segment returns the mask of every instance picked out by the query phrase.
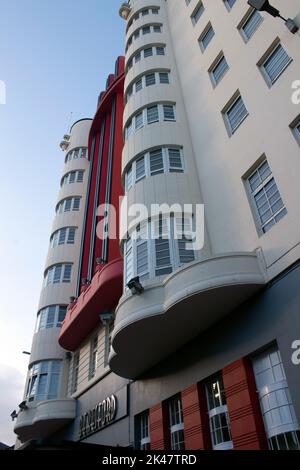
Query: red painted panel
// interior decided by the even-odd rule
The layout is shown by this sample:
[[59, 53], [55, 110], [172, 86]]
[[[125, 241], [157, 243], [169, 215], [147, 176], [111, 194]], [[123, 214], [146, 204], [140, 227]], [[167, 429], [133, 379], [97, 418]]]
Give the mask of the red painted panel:
[[149, 409], [149, 414], [150, 436], [150, 442], [151, 450], [166, 450], [170, 449], [170, 436], [168, 428], [168, 413], [167, 406], [165, 402], [163, 402]]
[[231, 426], [232, 439], [235, 450], [258, 450], [267, 449], [267, 442], [257, 394], [256, 391], [255, 381], [250, 361], [245, 357], [224, 368], [223, 373], [224, 386]]
[[181, 395], [183, 411], [184, 425], [185, 447], [186, 450], [207, 450], [211, 449], [211, 443], [206, 399], [204, 386], [201, 384], [195, 384], [182, 392]]

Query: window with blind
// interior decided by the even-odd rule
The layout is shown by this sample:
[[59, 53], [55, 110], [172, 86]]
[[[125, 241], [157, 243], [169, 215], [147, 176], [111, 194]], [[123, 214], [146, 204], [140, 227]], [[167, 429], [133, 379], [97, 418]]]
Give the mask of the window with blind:
[[72, 264], [58, 264], [51, 267], [46, 271], [44, 279], [44, 287], [50, 284], [66, 283], [70, 283], [71, 281]]
[[247, 186], [250, 197], [255, 218], [261, 232], [266, 233], [287, 214], [287, 210], [284, 204], [275, 180], [267, 160], [265, 160], [259, 164], [257, 168], [247, 179]]
[[133, 82], [127, 89], [126, 98], [127, 102], [134, 95], [147, 87], [160, 84], [170, 84], [170, 75], [169, 71], [164, 72], [160, 72], [156, 71], [158, 72], [153, 72], [145, 74]]
[[145, 125], [148, 125], [159, 122], [170, 121], [176, 121], [175, 109], [175, 105], [171, 104], [156, 104], [151, 106], [146, 107], [133, 116], [128, 122], [125, 128], [125, 141], [133, 134], [133, 128], [132, 123], [134, 120], [134, 133]]
[[198, 41], [201, 49], [203, 53], [204, 52], [210, 43], [213, 38], [215, 34], [214, 30], [211, 24], [209, 24], [205, 29], [205, 30], [200, 37]]
[[148, 152], [133, 162], [129, 167], [125, 175], [125, 188], [126, 192], [130, 190], [132, 186], [141, 180], [161, 173], [183, 173], [184, 171], [183, 153], [182, 149], [173, 147], [168, 148], [162, 147]]
[[193, 238], [192, 231], [192, 220], [188, 217], [183, 218], [182, 217], [163, 217], [142, 223], [136, 229], [124, 244], [125, 287], [133, 277], [139, 276], [141, 280], [153, 278], [160, 276], [165, 276], [171, 273], [179, 267], [195, 260], [195, 253], [192, 247]]
[[74, 227], [67, 227], [59, 230], [55, 232], [54, 233], [51, 237], [50, 242], [52, 248], [53, 248], [60, 245], [69, 244], [74, 244], [75, 242], [75, 238], [76, 228]]
[[195, 26], [204, 12], [205, 9], [204, 8], [202, 1], [200, 1], [197, 5], [191, 16], [191, 17], [192, 22]]
[[246, 42], [251, 38], [263, 20], [263, 18], [259, 11], [256, 10], [251, 8], [249, 14], [247, 15], [245, 20], [240, 24], [238, 28], [243, 38]]
[[285, 50], [281, 44], [277, 44], [275, 48], [268, 56], [266, 60], [262, 63], [261, 68], [264, 77], [269, 85], [273, 85], [280, 76], [292, 61], [292, 59]]
[[58, 327], [61, 327], [63, 321], [64, 321], [67, 309], [66, 306], [57, 305], [53, 305], [43, 309], [38, 312], [36, 326], [35, 331], [37, 332], [41, 330]]
[[241, 96], [240, 95], [236, 97], [233, 103], [226, 107], [223, 113], [228, 130], [230, 135], [234, 134], [238, 128], [246, 118], [248, 116], [248, 112]]
[[209, 70], [210, 75], [214, 86], [218, 85], [228, 70], [229, 68], [228, 64], [224, 55], [221, 53]]

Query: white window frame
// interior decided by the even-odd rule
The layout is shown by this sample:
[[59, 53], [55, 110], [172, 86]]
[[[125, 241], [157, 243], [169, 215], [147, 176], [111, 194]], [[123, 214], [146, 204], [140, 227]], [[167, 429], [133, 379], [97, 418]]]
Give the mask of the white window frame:
[[90, 347], [89, 366], [89, 380], [90, 380], [95, 377], [97, 371], [98, 363], [98, 349], [99, 341], [98, 334], [97, 334], [91, 339], [90, 343]]
[[79, 147], [74, 149], [73, 149], [67, 153], [66, 157], [65, 158], [65, 163], [66, 163], [75, 159], [80, 158], [87, 158], [88, 156], [88, 148], [86, 147]]
[[[250, 7], [248, 11], [238, 26], [238, 29], [245, 43], [248, 43], [254, 35], [259, 28], [262, 23], [264, 19], [260, 12], [254, 8]], [[260, 15], [260, 21], [256, 24], [255, 28], [250, 36], [247, 35], [244, 29], [246, 25], [254, 15]]]
[[[157, 266], [156, 240], [158, 239], [155, 235], [159, 220], [155, 219], [140, 224], [140, 229], [146, 236], [140, 240], [138, 237], [139, 226], [134, 230], [127, 239], [124, 244], [123, 250], [124, 254], [124, 286], [126, 292], [130, 278], [138, 276], [143, 280], [154, 279], [160, 277], [165, 277], [173, 272], [180, 267], [195, 261], [197, 256], [196, 250], [189, 250], [193, 255], [193, 259], [183, 263], [180, 258], [180, 241], [184, 239], [188, 243], [193, 243], [189, 236], [177, 239], [175, 235], [178, 225], [177, 226], [178, 217], [162, 218], [164, 231], [160, 239], [168, 241], [168, 256], [171, 262], [163, 266]], [[147, 243], [146, 253], [147, 251], [147, 269], [143, 272], [138, 272], [138, 258], [137, 260], [138, 246], [144, 243]], [[186, 217], [185, 219], [190, 220], [190, 226], [192, 229], [192, 217]], [[159, 271], [166, 271], [167, 270], [170, 272], [159, 274]], [[127, 268], [128, 264], [131, 267], [129, 272]]]
[[[169, 421], [170, 425], [171, 450], [184, 450], [185, 442], [183, 442], [183, 446], [179, 449], [175, 446], [174, 435], [178, 432], [182, 431], [184, 434], [184, 424], [183, 415], [182, 400], [180, 396], [178, 396], [171, 398], [168, 402]], [[179, 421], [173, 424], [174, 419], [173, 406], [172, 406], [174, 403], [179, 404], [179, 409], [178, 407], [177, 411], [180, 417]], [[177, 421], [177, 419], [174, 420]]]
[[[193, 11], [193, 12], [191, 15], [191, 20], [193, 25], [195, 26], [198, 22], [202, 16], [205, 10], [205, 8], [203, 4], [202, 0], [200, 0]], [[200, 14], [199, 15], [199, 16], [196, 15]]]
[[80, 367], [80, 351], [76, 351], [73, 355], [72, 359], [71, 376], [71, 395], [75, 393], [78, 389], [78, 383]]
[[[126, 101], [128, 102], [130, 98], [146, 88], [156, 85], [168, 85], [171, 83], [170, 78], [170, 70], [150, 70], [136, 79], [127, 87], [126, 97]], [[148, 86], [146, 80], [148, 75], [154, 75], [155, 79], [155, 82], [149, 85]], [[168, 82], [161, 82], [160, 74], [166, 74], [168, 78]], [[141, 87], [137, 92], [136, 88], [136, 84], [140, 81], [143, 83]]]
[[[255, 222], [259, 235], [261, 236], [265, 234], [271, 230], [273, 226], [280, 222], [281, 218], [276, 222], [276, 217], [278, 217], [281, 212], [285, 212], [282, 217], [283, 218], [287, 213], [287, 209], [282, 197], [279, 189], [274, 175], [266, 157], [264, 155], [253, 171], [247, 176], [246, 181], [246, 186], [247, 192]], [[277, 189], [280, 199], [282, 200], [283, 206], [275, 213], [265, 222], [263, 223], [260, 216], [256, 202], [255, 197], [259, 192], [265, 188], [265, 186], [273, 179]], [[255, 190], [252, 190], [250, 183], [250, 180], [254, 174], [258, 172], [258, 170], [267, 162], [270, 172], [270, 173], [259, 185]], [[264, 228], [268, 226], [272, 220], [275, 222], [269, 229], [265, 231]], [[269, 205], [269, 197], [267, 201]]]
[[[205, 52], [211, 43], [215, 35], [215, 32], [213, 27], [210, 21], [201, 34], [198, 40], [199, 45], [202, 52], [203, 53]], [[211, 29], [213, 32], [213, 34], [210, 40], [207, 44], [206, 46], [203, 42], [203, 41], [208, 34]]]
[[[238, 91], [225, 107], [222, 112], [223, 117], [228, 133], [230, 137], [235, 134], [244, 121], [246, 120], [249, 115], [249, 112], [247, 107], [242, 96]], [[247, 112], [246, 113], [235, 128], [232, 128], [230, 120], [228, 116], [228, 114], [232, 109], [240, 98], [242, 100]]]
[[[78, 212], [80, 209], [81, 198], [80, 196], [76, 196], [74, 197], [66, 198], [59, 202], [56, 209], [56, 213], [59, 214], [60, 214], [73, 211]], [[70, 206], [70, 207], [67, 211], [66, 209], [67, 201], [71, 201]], [[78, 208], [75, 208], [75, 204], [79, 199], [79, 204]]]
[[[160, 122], [177, 122], [176, 109], [176, 104], [172, 103], [154, 103], [151, 105], [143, 108], [139, 110], [139, 111], [129, 118], [127, 125], [125, 127], [125, 134], [124, 132], [125, 141], [132, 135], [140, 129], [147, 125], [154, 124]], [[157, 106], [158, 114], [158, 119], [148, 122], [148, 110]], [[165, 117], [164, 108], [166, 107], [173, 107], [174, 119], [166, 119]], [[136, 121], [139, 116], [139, 121], [138, 126]], [[134, 121], [134, 126], [131, 125]]]
[[[60, 328], [62, 325], [63, 320], [61, 321], [59, 317], [60, 317], [61, 309], [64, 309], [66, 316], [67, 310], [67, 306], [63, 305], [54, 305], [43, 308], [39, 311], [37, 315], [36, 325], [35, 330], [36, 333], [43, 330], [54, 328]], [[53, 320], [51, 323], [49, 320], [50, 309], [54, 309], [54, 315]]]
[[[27, 385], [26, 399], [30, 402], [36, 402], [50, 400], [54, 400], [58, 398], [61, 385], [62, 369], [62, 360], [54, 360], [52, 361], [42, 361], [32, 365], [29, 370]], [[45, 391], [43, 395], [43, 398], [39, 398], [38, 390], [42, 375], [46, 377]], [[51, 389], [51, 384], [54, 376], [58, 376], [56, 393], [54, 395], [50, 393]], [[56, 370], [55, 366], [58, 366], [59, 364], [58, 371]]]
[[[229, 65], [227, 60], [223, 52], [224, 51], [221, 51], [216, 58], [211, 66], [208, 71], [209, 74], [214, 88], [218, 86], [228, 72], [229, 70]], [[222, 60], [225, 60], [227, 67], [223, 74], [219, 79], [218, 81], [216, 80], [215, 73], [220, 64], [221, 64]]]
[[[44, 287], [48, 286], [50, 284], [72, 283], [72, 272], [73, 264], [71, 263], [60, 263], [52, 266], [47, 269], [44, 278]], [[66, 272], [68, 272], [70, 267], [70, 277], [66, 277]]]
[[[153, 148], [144, 154], [138, 155], [132, 163], [128, 168], [125, 174], [125, 191], [127, 192], [137, 183], [145, 178], [156, 176], [151, 174], [150, 160], [150, 156], [151, 152], [157, 150], [161, 150], [163, 155], [163, 169], [162, 173], [184, 173], [186, 172], [183, 153], [183, 149], [181, 148], [168, 146], [168, 147]], [[179, 152], [181, 167], [172, 167], [170, 163], [170, 151], [175, 150]], [[143, 176], [139, 178], [136, 177], [136, 162], [142, 158], [144, 156], [145, 166], [145, 171]]]
[[[293, 61], [292, 57], [288, 54], [286, 50], [283, 46], [280, 41], [276, 41], [276, 43], [271, 49], [269, 53], [260, 61], [258, 65], [263, 76], [266, 82], [269, 87], [272, 87], [288, 67]], [[285, 65], [277, 74], [274, 78], [273, 80], [272, 80], [265, 67], [265, 65], [269, 60], [276, 52], [279, 48], [282, 48], [286, 54], [288, 58], [288, 62]]]
[[151, 442], [150, 437], [150, 422], [149, 411], [147, 411], [137, 416], [136, 419], [137, 424], [138, 428], [138, 439], [139, 437], [138, 446], [138, 450], [150, 450], [150, 446]]
[[[76, 233], [77, 227], [64, 227], [54, 232], [51, 236], [50, 240], [50, 244], [51, 248], [53, 248], [64, 245], [74, 245], [76, 242]], [[72, 244], [69, 240], [70, 240], [70, 234], [73, 233], [74, 231], [74, 236], [73, 240]], [[64, 232], [65, 234], [63, 243], [61, 243], [61, 236]]]

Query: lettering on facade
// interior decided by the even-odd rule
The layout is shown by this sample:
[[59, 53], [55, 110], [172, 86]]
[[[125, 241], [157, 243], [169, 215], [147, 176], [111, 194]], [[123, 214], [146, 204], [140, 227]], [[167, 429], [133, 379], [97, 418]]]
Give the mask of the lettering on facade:
[[94, 408], [81, 416], [80, 421], [80, 428], [79, 435], [81, 439], [101, 429], [114, 421], [117, 411], [117, 401], [116, 396], [112, 395], [101, 402]]

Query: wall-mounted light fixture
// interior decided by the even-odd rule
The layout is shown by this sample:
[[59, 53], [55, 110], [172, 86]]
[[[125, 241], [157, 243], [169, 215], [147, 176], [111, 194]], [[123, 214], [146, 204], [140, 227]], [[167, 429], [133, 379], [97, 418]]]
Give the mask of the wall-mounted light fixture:
[[290, 19], [291, 18], [286, 19], [281, 15], [279, 10], [271, 5], [270, 6], [269, 0], [248, 0], [248, 4], [252, 7], [259, 11], [264, 11], [268, 13], [272, 16], [281, 18], [285, 23], [285, 24], [290, 31], [291, 33], [295, 34], [299, 29], [294, 20]]
[[144, 290], [144, 289], [140, 281], [139, 277], [134, 277], [136, 278], [132, 278], [128, 283], [127, 286], [131, 291], [132, 295], [140, 295]]

